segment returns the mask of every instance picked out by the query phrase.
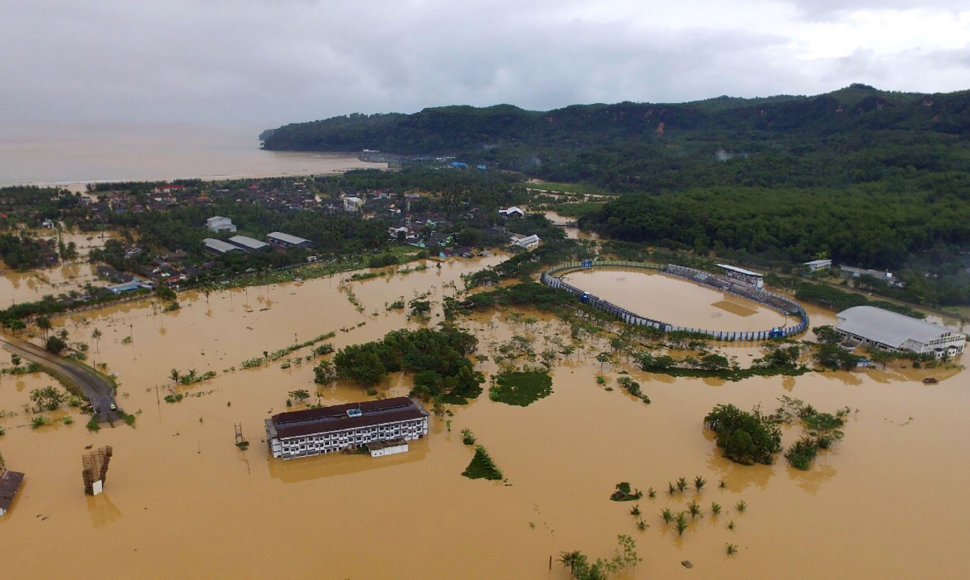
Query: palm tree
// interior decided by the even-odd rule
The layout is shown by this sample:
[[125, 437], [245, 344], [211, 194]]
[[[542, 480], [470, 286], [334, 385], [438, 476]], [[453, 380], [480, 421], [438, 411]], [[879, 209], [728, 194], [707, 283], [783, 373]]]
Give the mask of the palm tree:
[[697, 492], [700, 492], [706, 483], [706, 480], [701, 476], [695, 476], [694, 481], [694, 485]]
[[661, 513], [661, 516], [665, 524], [669, 524], [673, 518], [673, 514], [669, 508], [664, 508]]
[[579, 549], [574, 551], [566, 552], [561, 552], [560, 556], [558, 560], [564, 567], [568, 566], [570, 569], [570, 574], [572, 575], [577, 565], [581, 564], [586, 558]]
[[99, 352], [100, 339], [102, 336], [102, 332], [97, 328], [95, 328], [92, 333], [91, 337], [96, 341], [96, 346], [98, 354]]
[[682, 477], [677, 479], [677, 488], [680, 492], [684, 492], [688, 485], [688, 484], [685, 478]]
[[172, 380], [177, 384], [179, 381], [180, 377], [180, 373], [178, 369], [172, 368], [169, 375]]
[[692, 500], [687, 506], [692, 519], [697, 517], [697, 516], [701, 515], [701, 510], [699, 505], [696, 500]]
[[36, 326], [43, 331], [44, 337], [46, 339], [49, 331], [53, 328], [50, 319], [46, 316], [39, 316], [35, 321]]
[[682, 536], [684, 532], [687, 528], [688, 524], [686, 516], [686, 512], [679, 512], [675, 520], [675, 526], [679, 536]]

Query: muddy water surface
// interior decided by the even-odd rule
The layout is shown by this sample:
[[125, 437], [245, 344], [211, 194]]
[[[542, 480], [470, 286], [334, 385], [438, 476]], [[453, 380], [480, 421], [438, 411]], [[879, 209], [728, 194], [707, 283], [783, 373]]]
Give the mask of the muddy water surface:
[[[602, 367], [592, 356], [605, 347], [605, 338], [580, 337], [577, 351], [555, 364], [553, 394], [526, 408], [509, 407], [483, 397], [433, 422], [431, 437], [413, 444], [408, 454], [376, 459], [365, 456], [318, 457], [286, 462], [269, 459], [263, 439], [263, 419], [284, 409], [288, 390], [313, 387], [312, 361], [282, 361], [243, 371], [240, 362], [332, 330], [335, 347], [379, 338], [390, 329], [423, 324], [384, 304], [425, 294], [438, 303], [462, 275], [499, 259], [450, 261], [422, 272], [349, 282], [336, 277], [232, 291], [180, 295], [182, 310], [166, 313], [148, 300], [55, 320], [75, 339], [89, 341], [91, 357], [119, 377], [122, 407], [138, 416], [136, 427], [117, 426], [89, 434], [76, 410], [57, 411], [78, 421], [32, 430], [22, 408], [31, 389], [51, 382], [47, 376], [0, 377], [0, 407], [18, 413], [1, 419], [0, 449], [9, 467], [27, 473], [23, 492], [0, 525], [4, 578], [67, 576], [83, 578], [190, 578], [280, 576], [338, 578], [568, 578], [568, 573], [548, 559], [565, 550], [580, 550], [592, 557], [611, 555], [617, 533], [633, 535], [643, 562], [625, 578], [669, 578], [687, 574], [700, 578], [961, 578], [970, 564], [965, 548], [970, 507], [958, 494], [970, 481], [970, 425], [965, 419], [970, 386], [966, 373], [897, 369], [750, 379], [736, 384], [652, 376], [618, 363]], [[785, 465], [741, 467], [721, 459], [700, 420], [717, 403], [773, 408], [784, 393], [823, 409], [852, 408], [845, 440], [819, 458], [810, 472], [798, 472]], [[484, 372], [495, 373], [497, 348], [517, 336], [525, 337], [536, 353], [570, 343], [569, 329], [538, 313], [499, 313], [462, 322], [480, 337]], [[104, 495], [83, 496], [79, 458], [88, 444], [115, 447]], [[473, 455], [458, 431], [469, 427], [508, 477], [505, 483], [466, 480], [459, 475]], [[628, 505], [606, 499], [619, 480], [659, 495], [638, 501], [647, 529], [640, 531]], [[681, 538], [658, 517], [664, 506], [679, 512], [695, 497], [706, 511]], [[341, 384], [318, 391], [324, 404], [365, 399], [359, 388]], [[667, 496], [667, 482], [699, 475], [709, 481], [700, 493]], [[653, 401], [648, 406], [618, 389], [615, 380], [626, 369]], [[169, 372], [216, 371], [217, 378], [189, 387], [173, 386]], [[704, 307], [714, 316], [709, 302], [669, 301], [665, 317], [683, 318]], [[382, 395], [407, 393], [407, 380], [394, 376], [378, 389]], [[245, 453], [232, 446], [235, 423], [253, 444]], [[751, 356], [751, 346], [723, 348], [726, 355]], [[177, 404], [161, 400], [171, 389], [187, 396]], [[944, 379], [930, 387], [919, 382], [927, 373]], [[709, 513], [713, 500], [725, 507], [720, 517]], [[831, 321], [831, 315], [812, 311], [813, 321]], [[724, 553], [729, 541], [740, 549], [732, 558]], [[800, 435], [794, 428], [785, 432], [786, 444]], [[743, 514], [734, 507], [740, 499], [749, 505]], [[104, 336], [96, 343], [90, 337], [96, 327]], [[683, 295], [696, 287], [681, 281]]]
[[600, 298], [643, 316], [675, 325], [699, 329], [734, 331], [763, 330], [786, 325], [786, 319], [784, 315], [751, 301], [726, 293], [651, 271], [595, 269], [572, 272], [563, 277], [565, 281]]

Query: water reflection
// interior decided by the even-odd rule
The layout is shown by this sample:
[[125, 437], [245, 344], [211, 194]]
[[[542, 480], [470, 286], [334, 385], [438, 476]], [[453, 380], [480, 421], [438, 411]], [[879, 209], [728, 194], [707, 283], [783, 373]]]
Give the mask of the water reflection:
[[122, 513], [113, 503], [106, 492], [94, 497], [86, 496], [88, 511], [92, 524], [96, 528], [102, 528], [121, 519]]
[[366, 454], [356, 455], [340, 453], [314, 456], [290, 460], [268, 459], [270, 476], [284, 483], [295, 483], [376, 470], [391, 470], [395, 467], [424, 460], [428, 453], [428, 439], [409, 441], [409, 451], [405, 453], [375, 458]]
[[830, 479], [837, 473], [833, 466], [822, 463], [822, 454], [813, 463], [810, 469], [803, 471], [790, 466], [787, 467], [788, 474], [791, 479], [795, 481], [798, 487], [812, 494], [816, 493], [822, 484]]

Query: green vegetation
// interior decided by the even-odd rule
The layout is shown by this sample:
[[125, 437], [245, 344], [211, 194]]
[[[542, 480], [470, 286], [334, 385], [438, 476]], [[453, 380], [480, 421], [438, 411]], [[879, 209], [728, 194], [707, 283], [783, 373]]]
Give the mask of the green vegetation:
[[646, 404], [650, 404], [651, 401], [648, 395], [642, 393], [640, 389], [640, 384], [628, 376], [621, 376], [617, 378], [617, 383], [621, 385], [627, 392], [633, 396], [638, 398]]
[[633, 567], [642, 560], [637, 554], [635, 541], [629, 535], [617, 535], [619, 546], [613, 557], [609, 559], [598, 558], [594, 563], [590, 564], [586, 555], [578, 550], [561, 553], [558, 559], [559, 563], [570, 569], [571, 576], [578, 580], [604, 580], [611, 575], [619, 573], [628, 568]]
[[470, 479], [475, 479], [482, 478], [492, 480], [500, 480], [504, 476], [482, 445], [476, 445], [475, 455], [465, 470], [463, 471], [462, 475]]
[[31, 390], [30, 395], [30, 399], [40, 407], [47, 410], [55, 410], [67, 399], [66, 394], [51, 385], [45, 387]]
[[530, 371], [532, 372], [506, 372], [495, 376], [495, 383], [490, 387], [489, 396], [491, 400], [524, 407], [552, 393], [552, 378], [545, 372]]
[[31, 429], [37, 429], [50, 423], [46, 416], [41, 415], [37, 415], [32, 418], [31, 423]]
[[756, 407], [750, 412], [743, 411], [731, 404], [725, 405], [721, 404], [715, 407], [704, 419], [705, 426], [716, 433], [717, 446], [722, 449], [725, 457], [739, 463], [747, 465], [758, 463], [769, 465], [774, 462], [774, 454], [781, 450], [781, 434], [779, 429], [771, 419], [761, 413], [760, 409]]
[[[964, 251], [970, 240], [970, 177], [965, 169], [970, 150], [964, 129], [970, 124], [970, 95], [966, 92], [928, 95], [880, 91], [864, 85], [854, 85], [823, 95], [741, 99], [719, 98], [684, 104], [621, 103], [574, 106], [551, 111], [527, 111], [510, 106], [430, 108], [411, 115], [358, 115], [284, 126], [264, 134], [266, 148], [294, 150], [357, 150], [368, 148], [418, 157], [452, 155], [549, 181], [580, 185], [539, 184], [526, 187], [566, 191], [627, 193], [594, 209], [578, 206], [581, 226], [620, 240], [716, 255], [741, 264], [785, 267], [823, 256], [853, 266], [895, 269], [905, 287], [887, 287], [874, 291], [916, 303], [939, 305], [970, 303], [970, 260]], [[485, 180], [504, 171], [438, 171], [445, 177]], [[538, 194], [543, 205], [555, 204], [552, 195]]]
[[616, 484], [614, 492], [610, 496], [611, 501], [630, 501], [642, 498], [643, 494], [639, 489], [633, 490], [628, 482], [621, 482]]
[[802, 400], [782, 395], [779, 399], [781, 405], [776, 412], [775, 420], [780, 423], [790, 424], [796, 420], [800, 423], [805, 435], [787, 449], [784, 455], [792, 466], [801, 470], [809, 470], [819, 450], [830, 449], [836, 442], [843, 439], [844, 434], [841, 429], [849, 412], [848, 407], [839, 410], [834, 414], [820, 412], [810, 405], [805, 404]]
[[359, 345], [348, 346], [337, 352], [333, 359], [337, 374], [341, 378], [352, 380], [365, 387], [376, 385], [389, 373], [400, 371], [414, 373], [414, 387], [410, 394], [424, 400], [439, 399], [446, 403], [465, 404], [468, 398], [476, 398], [482, 392], [481, 383], [485, 381], [480, 372], [474, 371], [471, 361], [467, 358], [476, 348], [477, 340], [474, 336], [462, 330], [442, 325], [441, 329], [398, 330], [386, 334], [383, 340]]
[[474, 435], [470, 429], [466, 428], [461, 430], [462, 440], [463, 444], [468, 446], [476, 444], [476, 439]]
[[89, 420], [87, 424], [86, 423], [86, 428], [90, 431], [96, 432], [96, 431], [100, 430], [100, 425], [97, 416], [93, 415]]
[[67, 342], [60, 337], [52, 335], [47, 338], [45, 345], [46, 350], [52, 354], [59, 355], [67, 346]]

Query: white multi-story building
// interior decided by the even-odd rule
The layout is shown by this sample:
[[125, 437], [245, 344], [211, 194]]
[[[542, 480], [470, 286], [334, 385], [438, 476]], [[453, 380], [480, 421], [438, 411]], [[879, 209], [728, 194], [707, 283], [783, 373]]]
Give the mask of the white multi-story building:
[[267, 440], [271, 453], [275, 458], [290, 459], [363, 447], [371, 443], [398, 440], [410, 441], [425, 437], [429, 431], [429, 415], [421, 404], [407, 397], [398, 397], [389, 399], [339, 405], [277, 414], [265, 421]]

